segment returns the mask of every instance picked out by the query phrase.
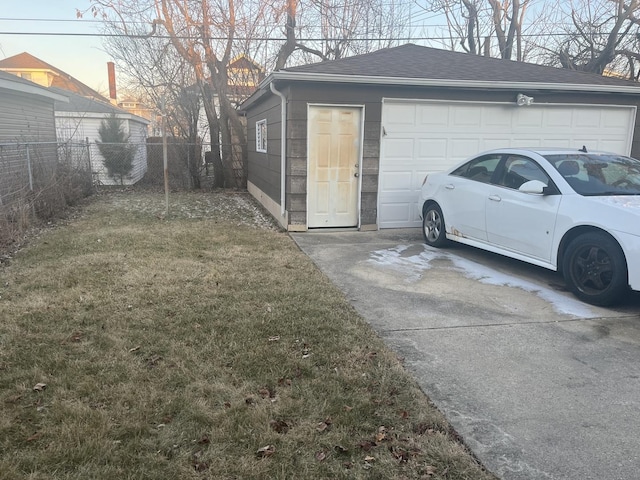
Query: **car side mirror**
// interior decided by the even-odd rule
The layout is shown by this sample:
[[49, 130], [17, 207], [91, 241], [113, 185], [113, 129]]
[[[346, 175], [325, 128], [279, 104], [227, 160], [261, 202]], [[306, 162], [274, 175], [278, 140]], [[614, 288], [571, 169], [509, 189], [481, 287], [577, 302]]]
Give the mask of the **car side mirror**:
[[531, 180], [524, 183], [520, 186], [518, 190], [524, 193], [533, 194], [542, 194], [546, 193], [547, 185], [541, 181], [537, 180]]

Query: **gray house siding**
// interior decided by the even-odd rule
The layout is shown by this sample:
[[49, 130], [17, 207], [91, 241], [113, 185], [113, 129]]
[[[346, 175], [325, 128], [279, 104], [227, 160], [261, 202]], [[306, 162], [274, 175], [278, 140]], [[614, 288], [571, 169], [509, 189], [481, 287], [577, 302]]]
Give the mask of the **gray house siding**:
[[[250, 112], [247, 116], [248, 165], [248, 181], [267, 195], [275, 202], [280, 203], [281, 153], [281, 110], [279, 97], [272, 95]], [[256, 122], [267, 119], [267, 153], [256, 152]]]
[[32, 95], [27, 95], [0, 89], [0, 143], [25, 142], [56, 142], [56, 136], [54, 114], [54, 104], [52, 100]]

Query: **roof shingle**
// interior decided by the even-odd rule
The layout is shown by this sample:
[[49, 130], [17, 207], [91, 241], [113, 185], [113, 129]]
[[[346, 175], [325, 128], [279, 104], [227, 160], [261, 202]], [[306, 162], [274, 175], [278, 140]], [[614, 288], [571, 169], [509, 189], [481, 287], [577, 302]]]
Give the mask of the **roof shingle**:
[[617, 78], [582, 72], [534, 64], [493, 58], [420, 46], [413, 44], [406, 44], [401, 46], [379, 50], [371, 53], [335, 60], [284, 69], [285, 72], [293, 72], [338, 75], [444, 80], [451, 79], [457, 80], [507, 82], [529, 82], [590, 85], [631, 86], [640, 87], [638, 83]]

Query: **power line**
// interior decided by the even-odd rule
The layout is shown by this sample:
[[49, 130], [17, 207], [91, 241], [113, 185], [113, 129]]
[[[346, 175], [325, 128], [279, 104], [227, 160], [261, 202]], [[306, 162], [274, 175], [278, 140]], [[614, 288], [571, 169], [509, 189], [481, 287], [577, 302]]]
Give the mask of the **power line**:
[[[179, 36], [160, 35], [156, 34], [151, 37], [145, 35], [125, 34], [95, 33], [54, 32], [20, 32], [0, 31], [0, 35], [41, 36], [60, 36], [83, 37], [125, 38], [149, 38], [168, 39], [175, 38], [183, 40], [203, 40], [203, 37], [187, 36]], [[375, 41], [398, 40], [406, 41], [425, 40], [448, 40], [451, 36], [415, 36], [411, 35], [404, 37], [380, 37], [374, 38], [368, 37], [344, 39], [344, 37], [328, 38], [324, 37], [312, 38], [298, 38], [297, 41], [339, 41], [343, 40], [360, 41]], [[244, 40], [267, 41], [286, 41], [284, 37], [239, 37], [233, 37], [240, 41]], [[544, 37], [566, 37], [567, 33], [540, 33], [536, 34], [520, 34], [522, 38], [529, 37], [533, 38]], [[228, 37], [207, 37], [206, 40], [228, 40]]]

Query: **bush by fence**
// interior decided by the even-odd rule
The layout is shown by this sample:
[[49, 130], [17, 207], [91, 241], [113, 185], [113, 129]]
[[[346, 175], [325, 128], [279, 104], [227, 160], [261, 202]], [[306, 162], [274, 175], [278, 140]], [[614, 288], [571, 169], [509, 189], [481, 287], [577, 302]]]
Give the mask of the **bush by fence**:
[[50, 219], [92, 192], [92, 180], [88, 144], [56, 143], [1, 143], [0, 148], [0, 246], [14, 241], [35, 222]]

